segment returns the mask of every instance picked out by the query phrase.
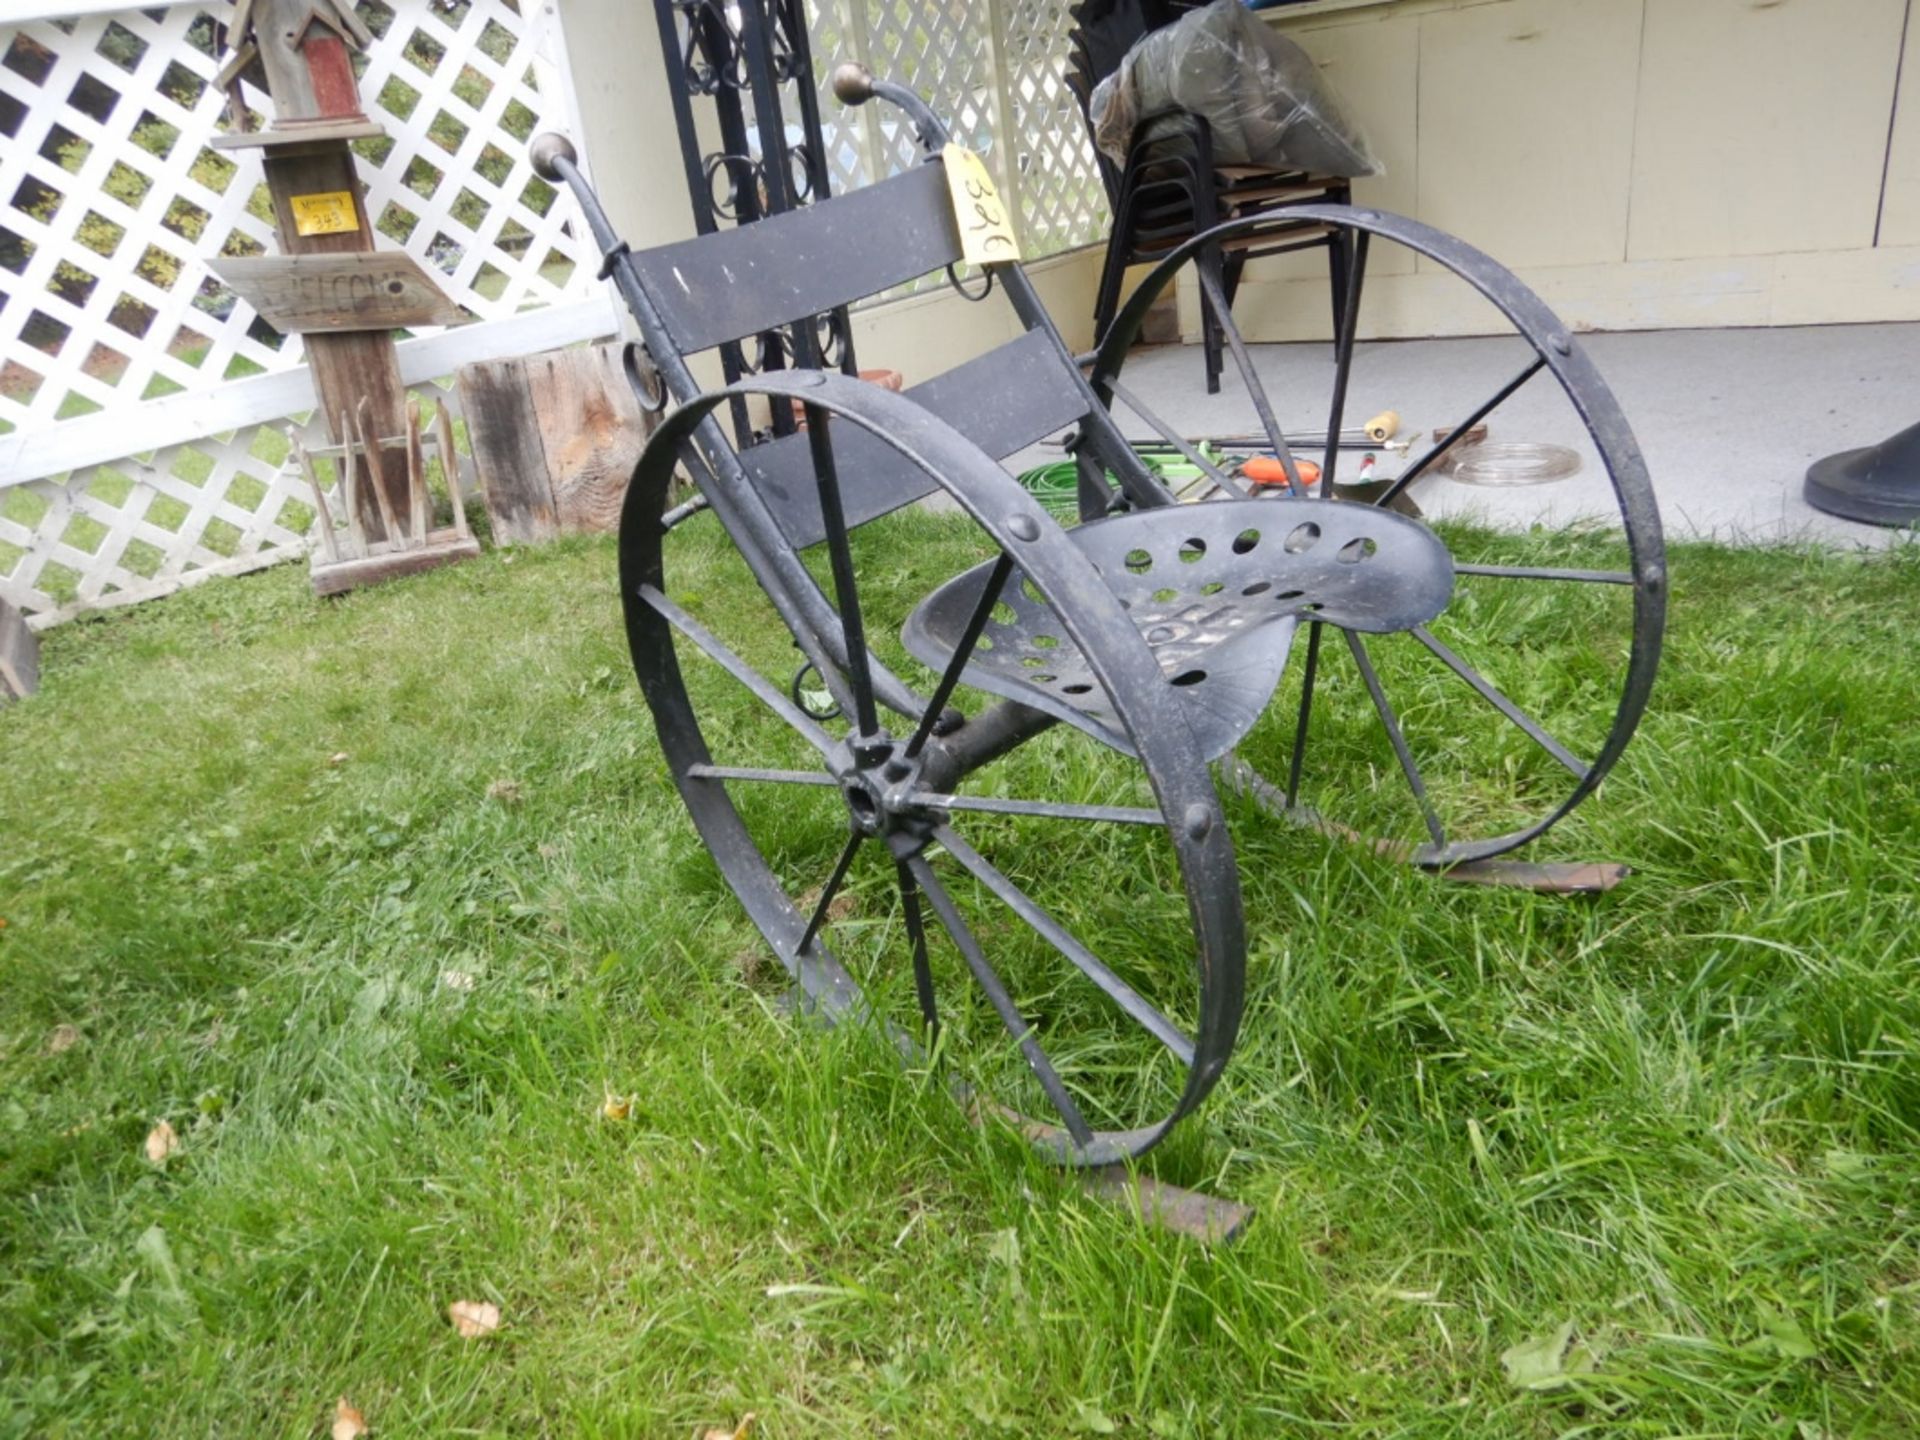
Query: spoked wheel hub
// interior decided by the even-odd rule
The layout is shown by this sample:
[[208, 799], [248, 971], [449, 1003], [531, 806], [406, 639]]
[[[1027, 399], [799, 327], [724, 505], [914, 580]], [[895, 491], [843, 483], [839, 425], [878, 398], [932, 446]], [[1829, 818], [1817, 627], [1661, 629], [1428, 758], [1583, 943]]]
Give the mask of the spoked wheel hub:
[[925, 802], [922, 781], [925, 753], [911, 754], [908, 741], [883, 733], [836, 745], [825, 755], [826, 767], [838, 785], [849, 814], [853, 834], [862, 838], [885, 839], [895, 858], [902, 859], [923, 849], [943, 816]]

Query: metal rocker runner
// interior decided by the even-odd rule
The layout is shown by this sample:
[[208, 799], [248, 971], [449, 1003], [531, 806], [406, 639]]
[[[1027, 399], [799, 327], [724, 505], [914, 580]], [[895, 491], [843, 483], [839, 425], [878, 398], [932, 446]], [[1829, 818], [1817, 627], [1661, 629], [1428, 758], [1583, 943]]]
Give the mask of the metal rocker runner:
[[[1090, 358], [1070, 354], [1017, 261], [986, 267], [1020, 324], [1017, 339], [899, 395], [825, 368], [826, 317], [845, 305], [963, 261], [956, 202], [994, 204], [990, 186], [950, 187], [947, 129], [911, 91], [843, 65], [833, 79], [843, 103], [891, 102], [915, 128], [923, 163], [849, 195], [638, 254], [618, 239], [562, 137], [535, 142], [537, 168], [570, 187], [639, 326], [656, 386], [633, 374], [650, 408], [672, 407], [635, 470], [620, 531], [620, 580], [632, 656], [671, 773], [720, 876], [805, 994], [829, 1018], [919, 1011], [929, 1040], [969, 1056], [976, 1105], [1007, 1117], [1059, 1163], [1095, 1167], [1142, 1155], [1199, 1105], [1223, 1073], [1241, 1022], [1248, 937], [1222, 786], [1242, 819], [1273, 813], [1436, 871], [1468, 874], [1543, 833], [1591, 793], [1620, 756], [1645, 706], [1660, 648], [1665, 581], [1658, 520], [1643, 461], [1613, 397], [1564, 327], [1512, 275], [1469, 247], [1410, 219], [1342, 206], [1301, 208], [1350, 249], [1345, 314], [1356, 315], [1373, 241], [1406, 247], [1469, 285], [1512, 325], [1513, 377], [1459, 417], [1465, 431], [1533, 380], [1558, 386], [1583, 421], [1626, 530], [1622, 569], [1466, 561], [1433, 529], [1388, 507], [1445, 446], [1412, 460], [1374, 506], [1309, 495], [1226, 305], [1227, 344], [1294, 493], [1261, 499], [1216, 469], [1221, 499], [1180, 506], [1125, 440], [1110, 407], [1129, 407], [1178, 449], [1194, 448], [1126, 386], [1121, 363], [1149, 305], [1204, 246], [1231, 237], [1230, 223], [1158, 264]], [[1063, 530], [997, 461], [1072, 425], [1084, 524]], [[796, 339], [786, 364], [703, 394], [687, 358], [783, 327]], [[1356, 355], [1350, 323], [1335, 349], [1327, 437], [1341, 435]], [[1525, 709], [1461, 652], [1477, 643], [1528, 683]], [[1570, 889], [1588, 882], [1562, 866], [1490, 876]], [[758, 439], [746, 407], [769, 406], [785, 433]], [[950, 579], [921, 567], [957, 553], [978, 561]], [[674, 506], [675, 466], [685, 462], [700, 493]], [[1242, 845], [1270, 853], [1277, 832], [1253, 824]], [[958, 515], [902, 508], [936, 494]]]

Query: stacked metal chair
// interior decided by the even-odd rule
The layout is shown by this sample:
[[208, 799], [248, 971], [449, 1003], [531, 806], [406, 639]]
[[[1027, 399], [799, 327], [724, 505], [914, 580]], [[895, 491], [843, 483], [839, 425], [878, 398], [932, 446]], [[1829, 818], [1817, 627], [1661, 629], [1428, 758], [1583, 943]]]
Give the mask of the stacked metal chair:
[[[1210, 127], [1204, 118], [1180, 110], [1139, 118], [1123, 165], [1096, 151], [1113, 217], [1095, 308], [1095, 334], [1104, 336], [1117, 312], [1127, 267], [1161, 259], [1185, 241], [1228, 220], [1254, 221], [1230, 238], [1202, 250], [1199, 262], [1230, 310], [1248, 261], [1264, 256], [1321, 248], [1327, 249], [1335, 338], [1340, 330], [1350, 249], [1338, 230], [1285, 214], [1290, 205], [1351, 203], [1349, 180], [1254, 165], [1222, 165], [1215, 161]], [[1075, 21], [1066, 77], [1092, 133], [1091, 101], [1094, 89], [1114, 71], [1135, 42], [1197, 7], [1174, 0], [1083, 0], [1068, 11]], [[1223, 318], [1214, 297], [1202, 294], [1202, 340], [1208, 394], [1218, 393], [1224, 358]]]

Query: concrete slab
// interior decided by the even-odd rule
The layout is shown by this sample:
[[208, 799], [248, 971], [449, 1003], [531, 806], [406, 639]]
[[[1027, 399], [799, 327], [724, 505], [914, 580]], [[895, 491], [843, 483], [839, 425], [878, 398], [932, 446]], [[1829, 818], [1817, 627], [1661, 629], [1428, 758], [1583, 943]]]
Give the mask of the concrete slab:
[[[1807, 542], [1883, 546], [1901, 532], [1839, 520], [1810, 508], [1801, 498], [1801, 481], [1810, 463], [1837, 450], [1875, 443], [1920, 419], [1920, 324], [1594, 334], [1579, 337], [1621, 403], [1648, 459], [1668, 536], [1748, 543]], [[1385, 408], [1400, 412], [1405, 436], [1456, 423], [1531, 358], [1524, 342], [1508, 337], [1365, 342], [1357, 347], [1348, 410], [1354, 424]], [[1490, 417], [1491, 439], [1543, 441], [1572, 447], [1583, 455], [1583, 470], [1566, 481], [1497, 490], [1437, 478], [1418, 482], [1415, 495], [1429, 513], [1515, 527], [1617, 517], [1609, 487], [1573, 410], [1549, 376], [1539, 375]], [[1186, 436], [1257, 431], [1257, 419], [1230, 366], [1219, 396], [1205, 396], [1198, 347], [1158, 347], [1137, 351], [1125, 369], [1129, 387]], [[1300, 431], [1323, 429], [1331, 390], [1332, 348], [1323, 344], [1253, 346], [1255, 362], [1285, 426]], [[1033, 448], [1008, 463], [1016, 469], [1060, 458], [1060, 451]], [[1151, 430], [1122, 409], [1121, 424], [1130, 437], [1148, 437]], [[1379, 475], [1390, 478], [1406, 457], [1381, 453]], [[1339, 474], [1350, 478], [1361, 454], [1344, 451]]]

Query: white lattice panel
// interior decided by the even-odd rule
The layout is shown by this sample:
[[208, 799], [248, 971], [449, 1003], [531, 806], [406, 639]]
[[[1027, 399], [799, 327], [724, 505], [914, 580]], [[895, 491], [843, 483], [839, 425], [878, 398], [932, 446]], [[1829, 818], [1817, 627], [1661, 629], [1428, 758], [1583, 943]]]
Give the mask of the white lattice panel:
[[[86, 610], [158, 596], [200, 578], [244, 572], [307, 551], [315, 514], [311, 490], [291, 456], [286, 431], [294, 428], [311, 448], [328, 443], [316, 414], [297, 416], [79, 470], [61, 480], [41, 480], [0, 490], [0, 578], [8, 598], [41, 624]], [[451, 383], [414, 386], [429, 414], [436, 398], [457, 406]], [[322, 479], [329, 493], [335, 486], [330, 463], [322, 463]]]
[[[298, 364], [298, 339], [278, 337], [209, 274], [205, 255], [266, 253], [273, 233], [257, 151], [215, 153], [207, 143], [224, 125], [210, 10], [186, 5], [0, 27], [0, 395], [0, 419], [8, 428], [50, 424], [76, 414]], [[524, 146], [544, 120], [563, 126], [550, 6], [519, 7], [513, 0], [363, 0], [358, 9], [377, 39], [360, 61], [367, 112], [388, 126], [387, 138], [357, 142], [370, 211], [383, 235], [438, 270], [452, 298], [485, 320], [584, 294], [596, 284], [550, 187], [532, 175]], [[248, 91], [254, 109], [268, 111], [264, 96]]]
[[1104, 239], [1107, 220], [1106, 199], [1085, 124], [1064, 79], [1070, 21], [1065, 0], [812, 0], [810, 29], [832, 182], [836, 192], [865, 185], [909, 167], [917, 158], [910, 130], [884, 105], [847, 109], [834, 100], [826, 83], [834, 65], [847, 58], [864, 62], [877, 74], [911, 85], [925, 95], [959, 140], [982, 153], [1017, 211], [1024, 253], [1033, 258]]
[[525, 146], [542, 129], [570, 130], [562, 100], [564, 79], [552, 7], [505, 0], [439, 0], [403, 5], [398, 13], [373, 0], [360, 0], [358, 10], [376, 35], [359, 81], [368, 113], [388, 126], [387, 139], [354, 142], [369, 189], [367, 205], [381, 233], [438, 270], [447, 293], [484, 320], [594, 292], [599, 285], [582, 243], [570, 232], [571, 204], [556, 204], [556, 191], [533, 173]]
[[1105, 240], [1109, 221], [1107, 199], [1084, 119], [1065, 78], [1072, 20], [1061, 0], [995, 0], [1003, 15], [1001, 70], [1007, 88], [1013, 138], [1009, 162], [1018, 172], [1017, 195], [1025, 249], [1035, 256]]
[[[133, 431], [161, 397], [204, 392], [215, 415], [244, 378], [300, 364], [299, 338], [278, 336], [211, 275], [206, 256], [270, 253], [275, 241], [258, 151], [216, 152], [209, 143], [226, 125], [211, 7], [190, 3], [0, 26], [0, 431], [49, 432], [82, 415], [126, 416]], [[542, 128], [569, 129], [555, 7], [516, 0], [360, 0], [358, 10], [376, 39], [356, 64], [366, 111], [388, 128], [385, 137], [354, 142], [381, 245], [403, 247], [440, 275], [443, 289], [482, 321], [507, 322], [520, 312], [600, 297], [601, 288], [553, 190], [532, 174], [525, 143]], [[282, 465], [284, 419], [55, 474], [0, 475], [0, 591], [41, 623], [88, 608], [161, 594], [201, 576], [240, 571], [305, 551], [313, 513], [304, 478]], [[249, 89], [247, 99], [262, 120], [268, 101]], [[479, 330], [457, 332], [478, 348]]]

